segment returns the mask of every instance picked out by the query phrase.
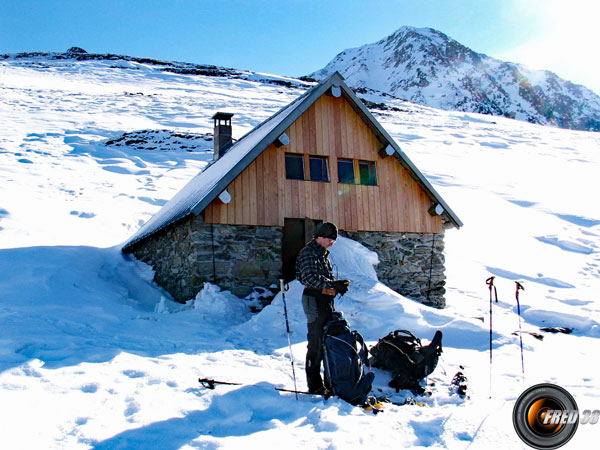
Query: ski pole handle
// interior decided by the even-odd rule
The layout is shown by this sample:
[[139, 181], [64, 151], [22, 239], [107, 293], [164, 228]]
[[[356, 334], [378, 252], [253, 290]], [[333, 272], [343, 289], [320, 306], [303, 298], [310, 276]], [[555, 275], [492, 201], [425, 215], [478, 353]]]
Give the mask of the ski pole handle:
[[497, 304], [498, 300], [497, 291], [495, 286], [494, 283], [495, 276], [492, 276], [487, 279], [486, 280], [486, 285], [488, 285], [490, 292], [490, 303], [492, 300], [492, 289], [495, 297], [495, 301]]
[[518, 299], [519, 291], [521, 290], [525, 290], [524, 286], [522, 285], [517, 281], [515, 281], [516, 285], [516, 296]]

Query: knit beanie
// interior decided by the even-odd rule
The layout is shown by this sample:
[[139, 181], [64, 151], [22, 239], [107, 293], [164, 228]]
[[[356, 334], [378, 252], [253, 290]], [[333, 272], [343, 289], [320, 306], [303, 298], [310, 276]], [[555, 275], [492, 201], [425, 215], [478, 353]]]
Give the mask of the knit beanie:
[[328, 222], [324, 222], [317, 226], [314, 231], [313, 234], [314, 237], [322, 237], [331, 239], [336, 240], [338, 236], [338, 230], [335, 224]]

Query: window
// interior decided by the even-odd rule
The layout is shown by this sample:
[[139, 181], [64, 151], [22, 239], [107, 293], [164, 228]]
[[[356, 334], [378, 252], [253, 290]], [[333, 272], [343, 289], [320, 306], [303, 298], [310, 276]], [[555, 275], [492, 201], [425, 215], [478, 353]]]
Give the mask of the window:
[[375, 162], [371, 161], [364, 161], [360, 160], [359, 164], [360, 184], [365, 185], [377, 185], [377, 179], [376, 166]]
[[354, 184], [355, 182], [354, 165], [354, 161], [350, 159], [338, 159], [337, 163], [338, 165], [338, 178], [340, 183], [350, 183]]
[[305, 180], [304, 171], [304, 162], [303, 155], [297, 154], [285, 153], [285, 159], [286, 179]]
[[329, 177], [328, 164], [327, 157], [315, 156], [309, 156], [309, 160], [310, 178], [311, 181], [329, 181]]

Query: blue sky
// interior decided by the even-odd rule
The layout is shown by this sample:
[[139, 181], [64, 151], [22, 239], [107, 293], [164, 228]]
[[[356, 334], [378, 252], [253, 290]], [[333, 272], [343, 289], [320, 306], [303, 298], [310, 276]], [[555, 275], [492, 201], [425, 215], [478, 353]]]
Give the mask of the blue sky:
[[161, 59], [211, 64], [292, 76], [307, 74], [321, 68], [342, 50], [377, 41], [405, 25], [436, 28], [476, 51], [495, 57], [553, 71], [560, 76], [600, 92], [600, 81], [596, 75], [600, 67], [596, 44], [600, 41], [594, 32], [596, 18], [600, 16], [600, 7], [586, 0], [435, 0], [252, 0], [102, 0], [3, 0], [0, 15], [0, 54], [27, 51], [63, 51], [72, 46], [79, 46], [90, 52], [108, 52]]

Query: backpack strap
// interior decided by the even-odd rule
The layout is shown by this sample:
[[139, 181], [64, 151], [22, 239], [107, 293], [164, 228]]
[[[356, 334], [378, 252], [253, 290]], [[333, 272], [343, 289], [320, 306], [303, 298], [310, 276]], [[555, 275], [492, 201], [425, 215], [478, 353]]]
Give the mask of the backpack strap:
[[384, 344], [395, 350], [395, 351], [401, 355], [401, 357], [406, 359], [411, 364], [415, 365], [418, 363], [412, 359], [402, 350], [398, 347], [392, 343], [383, 339], [379, 340], [380, 344]]
[[[326, 337], [333, 339], [342, 343], [346, 346], [352, 349], [352, 350], [356, 355], [360, 357], [359, 351], [357, 351], [355, 347], [351, 345], [347, 342], [340, 338], [336, 336], [327, 334]], [[364, 342], [363, 345], [364, 347]]]
[[[362, 379], [364, 375], [364, 366], [368, 364], [368, 348], [365, 343], [362, 335], [358, 331], [354, 330], [352, 332], [353, 336], [354, 334], [355, 342], [360, 342], [361, 348], [357, 353], [359, 359], [361, 364], [361, 372], [359, 377], [355, 385], [358, 386]], [[369, 372], [371, 371], [370, 364], [369, 367]]]
[[354, 330], [352, 332], [355, 338], [355, 341], [358, 341], [361, 345], [361, 350], [358, 351], [359, 358], [361, 352], [364, 351], [365, 356], [364, 360], [368, 360], [368, 349], [364, 341], [363, 337], [358, 331]]
[[411, 332], [409, 330], [399, 329], [400, 330], [395, 330], [393, 333], [393, 337], [399, 337], [397, 336], [401, 333], [407, 335], [412, 338], [421, 346], [421, 340], [417, 337]]
[[337, 395], [335, 388], [333, 385], [331, 373], [329, 365], [329, 356], [328, 352], [327, 347], [325, 344], [325, 339], [323, 339], [322, 343], [322, 347], [324, 359], [324, 368], [326, 372], [327, 377], [329, 381], [330, 387], [334, 395]]

